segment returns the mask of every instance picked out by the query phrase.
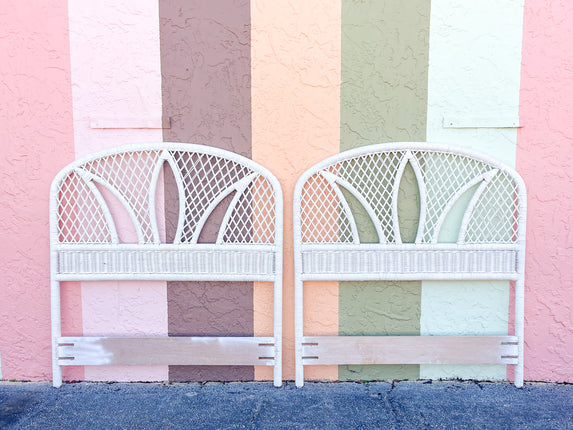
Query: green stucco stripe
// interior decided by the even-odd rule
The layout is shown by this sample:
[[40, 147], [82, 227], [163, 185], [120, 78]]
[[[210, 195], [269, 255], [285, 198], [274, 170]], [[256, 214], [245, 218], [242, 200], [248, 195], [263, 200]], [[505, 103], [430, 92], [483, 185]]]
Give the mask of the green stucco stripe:
[[[426, 137], [430, 8], [430, 0], [412, 0], [408, 2], [393, 0], [342, 0], [342, 20], [341, 151], [365, 145], [393, 141], [424, 141]], [[421, 282], [394, 283], [390, 282], [341, 282], [339, 288], [339, 335], [379, 335], [420, 334]], [[418, 379], [420, 366], [414, 365], [397, 366], [377, 365], [373, 366], [339, 366], [339, 378], [355, 380], [390, 379]], [[403, 241], [413, 241], [418, 218], [417, 185], [412, 171], [407, 168], [401, 186], [401, 204], [399, 212]], [[361, 241], [374, 241], [370, 227], [366, 222], [362, 229], [359, 224]], [[357, 205], [351, 204], [358, 218], [363, 218]]]

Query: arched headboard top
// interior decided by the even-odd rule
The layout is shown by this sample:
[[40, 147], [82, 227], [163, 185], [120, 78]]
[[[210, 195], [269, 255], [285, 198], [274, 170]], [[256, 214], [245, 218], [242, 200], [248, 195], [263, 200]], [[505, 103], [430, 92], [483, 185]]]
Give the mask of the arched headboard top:
[[[372, 145], [344, 152], [326, 159], [310, 168], [300, 177], [295, 190], [295, 223], [299, 228], [300, 240], [306, 244], [337, 243], [358, 244], [364, 242], [359, 233], [358, 218], [367, 219], [376, 232], [376, 237], [367, 242], [390, 244], [399, 244], [411, 241], [417, 244], [435, 244], [444, 240], [440, 237], [446, 219], [455, 211], [460, 212], [459, 228], [455, 242], [459, 244], [496, 243], [514, 244], [524, 237], [524, 223], [526, 207], [524, 183], [515, 170], [503, 163], [479, 153], [457, 147], [440, 144], [402, 142]], [[409, 188], [415, 187], [416, 232], [412, 240], [404, 240], [401, 231], [400, 211], [403, 183], [406, 179], [410, 181]]]
[[[51, 211], [53, 227], [57, 230], [52, 239], [55, 243], [67, 244], [78, 243], [121, 243], [110, 206], [115, 199], [129, 216], [139, 244], [156, 244], [164, 242], [179, 244], [197, 244], [208, 219], [218, 206], [225, 206], [215, 242], [221, 244], [267, 244], [275, 242], [277, 233], [276, 227], [277, 209], [282, 203], [281, 190], [277, 180], [268, 170], [247, 158], [231, 152], [203, 145], [161, 142], [157, 143], [125, 145], [92, 154], [68, 165], [54, 179], [51, 190]], [[175, 207], [168, 209], [177, 216], [175, 237], [162, 241], [157, 215], [164, 202], [157, 202], [158, 188], [166, 170], [170, 171], [176, 188]]]

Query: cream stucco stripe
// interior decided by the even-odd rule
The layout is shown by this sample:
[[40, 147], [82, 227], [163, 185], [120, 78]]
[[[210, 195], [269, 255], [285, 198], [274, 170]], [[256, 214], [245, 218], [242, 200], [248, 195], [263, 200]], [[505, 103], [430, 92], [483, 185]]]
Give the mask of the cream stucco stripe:
[[[431, 13], [428, 87], [427, 140], [450, 143], [483, 152], [510, 165], [515, 165], [520, 76], [523, 0], [488, 0], [477, 2], [461, 2], [454, 0], [432, 0]], [[451, 282], [422, 282], [421, 334], [503, 334], [507, 332], [509, 297], [508, 282], [466, 282], [462, 284]], [[422, 365], [420, 371], [421, 378], [453, 378], [506, 379], [506, 368], [500, 365], [474, 366], [454, 366]], [[453, 240], [457, 215], [451, 215], [450, 231], [444, 231], [441, 239], [445, 241]]]
[[[292, 235], [292, 195], [296, 179], [304, 170], [325, 157], [337, 153], [339, 149], [340, 57], [341, 6], [338, 0], [294, 0], [287, 2], [279, 1], [251, 0], [252, 42], [252, 159], [270, 168], [278, 178], [283, 188], [285, 209], [284, 248], [283, 338], [284, 352], [283, 357], [284, 379], [294, 379], [294, 295]], [[338, 290], [336, 282], [307, 285], [305, 297], [305, 332], [312, 334], [337, 334]], [[269, 334], [272, 330], [272, 305], [271, 286], [256, 283], [254, 296], [255, 320], [255, 335]], [[307, 379], [336, 379], [337, 366], [310, 366], [306, 374]], [[256, 379], [271, 379], [272, 374], [265, 369], [256, 368]]]

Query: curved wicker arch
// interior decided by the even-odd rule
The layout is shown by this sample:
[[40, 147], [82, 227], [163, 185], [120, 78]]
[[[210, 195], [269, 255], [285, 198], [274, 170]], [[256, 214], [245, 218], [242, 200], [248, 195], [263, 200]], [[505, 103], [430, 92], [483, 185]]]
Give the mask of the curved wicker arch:
[[[388, 241], [385, 234], [382, 230], [377, 215], [372, 207], [360, 192], [347, 181], [323, 170], [320, 173], [332, 186], [341, 186], [347, 190], [351, 195], [355, 197], [365, 210], [369, 216], [371, 222], [375, 227], [378, 237], [379, 243], [387, 243]], [[348, 215], [352, 227], [354, 243], [360, 243], [356, 227], [356, 221], [350, 210]], [[342, 197], [341, 203], [344, 208], [349, 208], [348, 202], [341, 193], [336, 195]]]
[[[91, 183], [96, 182], [112, 194], [121, 204], [123, 208], [128, 214], [137, 235], [139, 243], [146, 243], [142, 222], [139, 219], [133, 207], [119, 190], [108, 181], [98, 176], [85, 171], [84, 169], [79, 168], [75, 170], [85, 177]], [[105, 212], [112, 214], [109, 206], [102, 195], [97, 188], [92, 188], [92, 192], [101, 199], [102, 202], [105, 202]], [[105, 218], [110, 224], [108, 228], [116, 230], [112, 215], [111, 218]], [[153, 235], [153, 227], [151, 218], [150, 216], [149, 224]], [[119, 244], [119, 239], [117, 237], [118, 242]]]
[[110, 237], [111, 243], [119, 243], [119, 239], [116, 227], [114, 221], [107, 203], [101, 193], [97, 188], [92, 179], [92, 175], [89, 174], [81, 169], [78, 169], [73, 171], [78, 174], [84, 181], [91, 191], [99, 205], [100, 209], [101, 210], [106, 221], [106, 227], [110, 233]]
[[[476, 202], [493, 175], [497, 174], [498, 170], [494, 169], [484, 174], [480, 174], [463, 184], [447, 202], [434, 226], [434, 231], [432, 237], [431, 243], [438, 243], [438, 239], [446, 219], [455, 205], [466, 192], [477, 185], [478, 187], [473, 194], [470, 202], [466, 208], [463, 218], [462, 225], [468, 222], [468, 213], [471, 217], [472, 210]], [[461, 237], [461, 231], [466, 229], [461, 227], [457, 238]], [[458, 239], [458, 243], [463, 243], [463, 242]]]

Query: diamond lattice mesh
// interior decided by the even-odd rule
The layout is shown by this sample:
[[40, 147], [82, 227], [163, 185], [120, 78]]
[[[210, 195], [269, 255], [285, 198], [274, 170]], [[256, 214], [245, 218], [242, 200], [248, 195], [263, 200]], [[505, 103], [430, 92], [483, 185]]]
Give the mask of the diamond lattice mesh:
[[422, 243], [428, 243], [432, 242], [438, 222], [450, 200], [469, 182], [478, 176], [491, 170], [490, 166], [480, 161], [456, 154], [437, 152], [419, 151], [414, 154], [420, 166], [426, 191], [426, 199], [427, 209], [423, 232]]
[[[413, 150], [411, 163], [416, 165], [421, 176], [420, 190], [426, 193], [426, 210], [420, 243], [432, 243], [438, 236], [439, 221], [448, 205], [470, 182], [495, 169], [487, 163], [466, 156], [446, 152], [426, 150]], [[392, 202], [393, 188], [399, 185], [402, 178], [397, 178], [398, 170], [408, 151], [390, 151], [363, 155], [337, 162], [323, 170], [343, 179], [359, 192], [372, 208], [377, 219], [372, 221], [378, 224], [389, 243], [396, 243]], [[465, 240], [469, 242], [511, 242], [516, 240], [517, 226], [517, 187], [509, 174], [500, 171], [493, 179], [479, 199], [469, 223]], [[302, 236], [303, 242], [319, 243], [330, 242], [351, 242], [350, 221], [342, 216], [342, 207], [330, 185], [320, 174], [315, 174], [308, 179], [303, 188], [301, 206]]]
[[107, 243], [111, 242], [111, 234], [103, 212], [98, 201], [84, 180], [76, 172], [72, 172], [60, 182], [58, 194], [58, 241], [61, 243]]
[[[182, 243], [192, 242], [194, 237], [198, 237], [199, 233], [198, 229], [202, 227], [200, 223], [206, 212], [210, 207], [212, 202], [224, 193], [228, 193], [231, 186], [253, 172], [249, 168], [234, 161], [211, 155], [177, 151], [172, 153], [173, 157], [182, 177], [185, 197], [185, 207], [183, 231], [181, 239]], [[247, 226], [247, 220], [239, 228], [247, 227], [237, 237], [244, 239], [251, 235], [252, 227]], [[251, 215], [246, 215], [249, 219]]]
[[517, 241], [518, 215], [518, 193], [517, 187], [512, 178], [506, 172], [499, 172], [489, 183], [479, 198], [472, 214], [464, 240], [466, 243], [476, 243], [488, 241], [511, 243]]
[[321, 243], [352, 242], [352, 236], [350, 222], [347, 217], [334, 190], [325, 178], [316, 173], [306, 182], [302, 191], [301, 208], [301, 219], [302, 241], [312, 243]]
[[83, 168], [116, 190], [127, 202], [142, 230], [143, 242], [150, 243], [154, 241], [151, 219], [151, 211], [156, 209], [149, 206], [149, 195], [153, 173], [159, 159], [160, 151], [139, 151], [121, 153], [97, 159], [85, 164]]
[[261, 244], [274, 243], [275, 202], [274, 197], [274, 192], [271, 184], [267, 179], [259, 175], [253, 180], [241, 195], [230, 217], [223, 239], [223, 243], [236, 243]]
[[[150, 196], [154, 171], [162, 161], [161, 150], [153, 151], [133, 151], [106, 156], [87, 162], [61, 181], [58, 196], [58, 230], [60, 243], [108, 243], [113, 240], [102, 209], [95, 195], [78, 172], [87, 172], [91, 180], [113, 190], [124, 199], [140, 225], [144, 243], [154, 242], [151, 214], [157, 209], [150, 207]], [[253, 171], [240, 163], [217, 156], [185, 151], [170, 151], [183, 184], [184, 212], [178, 216], [184, 216], [181, 242], [186, 243], [198, 238], [205, 217], [219, 198], [236, 193], [234, 186]], [[262, 176], [256, 176], [241, 194], [229, 220], [223, 239], [224, 243], [273, 243], [276, 216], [274, 191], [270, 182]]]
[[365, 199], [373, 209], [378, 220], [372, 220], [380, 226], [387, 241], [391, 243], [395, 242], [392, 214], [392, 195], [397, 171], [404, 155], [403, 153], [388, 152], [371, 154], [340, 162], [339, 176], [351, 184]]
[[[345, 181], [361, 195], [372, 208], [377, 218], [374, 222], [381, 226], [383, 233], [388, 241], [394, 241], [394, 234], [392, 224], [392, 210], [391, 205], [394, 180], [403, 155], [398, 153], [377, 153], [358, 157], [333, 164], [324, 170], [339, 177]], [[353, 238], [349, 220], [343, 210], [338, 198], [326, 180], [319, 175], [314, 175], [307, 182], [303, 190], [301, 213], [303, 242], [322, 243], [334, 242], [349, 243], [359, 238]], [[348, 205], [352, 208], [352, 203]]]

